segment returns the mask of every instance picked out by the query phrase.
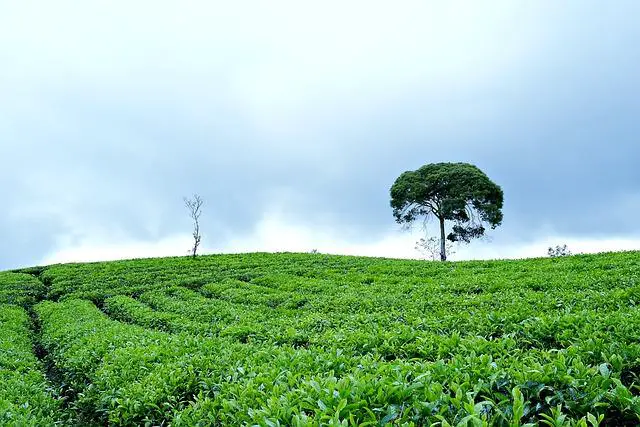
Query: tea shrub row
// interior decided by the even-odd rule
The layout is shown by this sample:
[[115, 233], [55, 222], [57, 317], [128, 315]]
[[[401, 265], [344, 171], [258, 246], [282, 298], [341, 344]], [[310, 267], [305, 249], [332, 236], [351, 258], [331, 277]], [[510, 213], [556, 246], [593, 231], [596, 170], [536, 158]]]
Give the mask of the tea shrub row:
[[640, 309], [640, 254], [633, 252], [535, 260], [441, 263], [305, 254], [248, 254], [59, 265], [36, 271], [47, 286], [30, 300], [47, 299], [34, 307], [42, 329], [41, 341], [49, 364], [60, 375], [67, 390], [69, 409], [82, 420], [111, 425], [461, 425], [523, 425], [530, 422], [552, 425], [637, 425], [640, 420]]
[[[46, 271], [54, 291], [49, 296], [65, 302], [40, 304], [37, 309], [43, 321], [43, 340], [56, 365], [81, 392], [77, 403], [86, 412], [115, 424], [170, 422], [177, 425], [218, 424], [296, 425], [405, 423], [409, 425], [484, 423], [503, 425], [544, 421], [571, 424], [597, 424], [600, 416], [610, 423], [636, 423], [640, 412], [635, 375], [640, 357], [637, 271], [638, 255], [618, 254], [557, 260], [440, 264], [339, 257], [258, 254], [251, 256], [206, 257], [195, 261], [183, 259], [128, 261], [118, 263], [58, 266]], [[112, 319], [86, 301], [72, 300], [79, 295], [93, 299]], [[144, 290], [135, 280], [144, 277], [148, 284]]]
[[54, 398], [43, 373], [41, 364], [33, 353], [33, 345], [30, 327], [30, 320], [25, 310], [16, 306], [0, 304], [0, 425], [21, 426], [44, 426], [53, 425], [59, 416], [60, 402]]
[[12, 304], [27, 307], [31, 306], [45, 295], [46, 289], [42, 282], [32, 275], [24, 273], [0, 272], [0, 304]]
[[566, 350], [555, 352], [530, 351], [496, 356], [476, 353], [470, 348], [445, 360], [433, 362], [399, 360], [387, 361], [372, 354], [356, 358], [339, 351], [241, 344], [227, 340], [158, 332], [110, 320], [88, 301], [71, 300], [61, 303], [44, 302], [36, 307], [43, 324], [43, 342], [57, 367], [80, 396], [77, 404], [80, 409], [114, 425], [155, 424], [168, 420], [175, 425], [238, 425], [242, 424], [273, 425], [373, 425], [393, 421], [407, 425], [458, 424], [464, 421], [497, 425], [517, 425], [521, 422], [540, 420], [556, 411], [569, 422], [583, 424], [597, 412], [612, 419], [631, 420], [640, 409], [640, 401], [618, 378], [624, 363], [619, 355], [611, 355], [597, 366], [586, 365], [576, 351]]

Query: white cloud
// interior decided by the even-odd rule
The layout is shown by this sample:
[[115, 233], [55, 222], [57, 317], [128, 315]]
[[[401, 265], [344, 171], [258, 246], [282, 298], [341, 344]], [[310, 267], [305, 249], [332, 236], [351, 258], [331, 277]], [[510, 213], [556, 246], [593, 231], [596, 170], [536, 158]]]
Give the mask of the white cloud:
[[[635, 57], [623, 48], [634, 39], [634, 10], [620, 4], [590, 9], [576, 3], [495, 1], [490, 3], [456, 0], [445, 2], [409, 0], [400, 4], [362, 0], [313, 3], [288, 0], [261, 2], [96, 0], [91, 2], [18, 0], [0, 2], [0, 157], [10, 159], [0, 168], [1, 194], [8, 205], [0, 225], [15, 228], [20, 241], [27, 241], [34, 223], [55, 222], [55, 229], [39, 231], [31, 240], [47, 244], [52, 233], [65, 232], [46, 260], [79, 260], [181, 254], [189, 244], [173, 234], [181, 223], [173, 206], [183, 194], [196, 190], [212, 201], [212, 220], [243, 232], [228, 233], [208, 251], [291, 250], [411, 257], [416, 237], [385, 228], [387, 213], [372, 220], [386, 205], [387, 189], [399, 172], [432, 161], [473, 161], [510, 186], [508, 208], [518, 207], [517, 190], [538, 205], [553, 191], [523, 192], [522, 185], [536, 181], [538, 153], [557, 161], [570, 176], [591, 168], [576, 159], [612, 156], [611, 164], [634, 158], [632, 149], [599, 150], [601, 142], [628, 133], [628, 145], [633, 148], [634, 91], [625, 90], [630, 106], [618, 104], [622, 98], [606, 81], [632, 82]], [[542, 255], [550, 241], [567, 242], [575, 251], [633, 245], [634, 239], [575, 241], [552, 238], [510, 247], [506, 242], [477, 243], [459, 250], [458, 258]], [[622, 118], [627, 110], [630, 122], [611, 120], [615, 135], [578, 125], [570, 111], [598, 105]], [[290, 216], [263, 210], [270, 193], [285, 185], [291, 189]], [[586, 155], [576, 157], [574, 148], [560, 152], [571, 141], [553, 123], [584, 130], [575, 144]], [[629, 172], [630, 179], [613, 178], [588, 193], [603, 194], [626, 182], [630, 189], [636, 176]], [[374, 238], [342, 234], [361, 217]], [[0, 257], [12, 252], [16, 239], [4, 243]], [[533, 215], [551, 223], [551, 214], [537, 210]], [[316, 223], [321, 215], [334, 217]], [[588, 224], [585, 232], [599, 232]], [[525, 218], [522, 229], [534, 222]]]
[[[226, 99], [230, 108], [238, 108], [264, 130], [277, 132], [331, 111], [367, 108], [372, 102], [386, 104], [400, 93], [427, 87], [436, 98], [444, 91], [460, 94], [482, 81], [498, 81], [504, 71], [533, 50], [546, 38], [534, 20], [546, 7], [526, 7], [507, 1], [481, 5], [467, 1], [429, 2], [413, 0], [398, 4], [380, 1], [328, 1], [315, 4], [290, 0], [268, 2], [150, 1], [123, 2], [115, 1], [80, 2], [64, 0], [48, 3], [25, 0], [0, 5], [0, 59], [4, 65], [0, 72], [0, 87], [22, 100], [25, 93], [34, 93], [41, 97], [91, 94], [97, 100], [107, 97], [147, 104], [168, 103], [191, 109], [190, 115], [202, 115], [207, 107], [207, 100]], [[528, 17], [527, 22], [517, 19], [524, 14]]]
[[140, 258], [173, 256], [186, 255], [190, 244], [190, 236], [171, 236], [151, 242], [145, 242], [126, 239], [115, 239], [106, 237], [93, 239], [85, 238], [71, 243], [68, 239], [62, 239], [58, 242], [58, 246], [38, 264], [45, 265], [60, 263], [101, 261]]
[[[419, 231], [410, 232], [393, 229], [374, 241], [358, 242], [346, 236], [339, 235], [329, 227], [312, 225], [293, 222], [280, 212], [272, 210], [259, 221], [252, 231], [242, 236], [232, 238], [221, 247], [204, 240], [200, 253], [286, 252], [308, 252], [315, 248], [322, 253], [397, 258], [420, 258], [420, 254], [414, 249], [415, 243], [421, 236]], [[62, 237], [53, 251], [42, 260], [41, 264], [48, 264], [66, 262], [101, 261], [122, 259], [186, 255], [191, 243], [191, 239], [186, 229], [184, 234], [167, 236], [154, 241], [137, 241], [129, 238], [121, 232], [99, 232], [74, 238]], [[625, 250], [640, 250], [640, 238], [626, 238], [586, 239], [559, 236], [547, 237], [528, 243], [507, 243], [500, 241], [499, 234], [495, 240], [473, 242], [469, 245], [457, 247], [453, 260], [526, 258], [546, 256], [547, 247], [566, 244], [573, 253], [589, 253]]]

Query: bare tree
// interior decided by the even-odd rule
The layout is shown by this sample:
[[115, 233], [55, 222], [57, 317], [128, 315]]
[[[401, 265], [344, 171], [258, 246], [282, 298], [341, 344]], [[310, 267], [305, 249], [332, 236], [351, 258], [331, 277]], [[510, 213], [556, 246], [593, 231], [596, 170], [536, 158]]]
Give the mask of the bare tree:
[[[424, 258], [429, 259], [435, 261], [440, 258], [441, 251], [440, 242], [438, 238], [434, 237], [430, 237], [426, 238], [422, 238], [416, 242], [415, 250], [416, 250], [422, 254]], [[445, 249], [447, 254], [451, 255], [455, 254], [454, 246], [454, 242], [448, 241], [445, 244]]]
[[195, 259], [197, 254], [197, 250], [200, 244], [201, 240], [199, 221], [202, 211], [201, 209], [203, 204], [203, 201], [199, 195], [194, 194], [193, 199], [184, 198], [185, 205], [189, 211], [190, 216], [193, 221], [193, 231], [192, 235], [194, 240], [193, 248], [189, 251]]

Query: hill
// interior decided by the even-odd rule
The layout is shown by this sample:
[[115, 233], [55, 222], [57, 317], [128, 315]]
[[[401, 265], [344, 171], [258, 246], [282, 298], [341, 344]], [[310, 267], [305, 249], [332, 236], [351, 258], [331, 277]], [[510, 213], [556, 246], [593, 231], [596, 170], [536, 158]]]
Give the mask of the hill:
[[443, 263], [310, 254], [241, 254], [60, 265], [0, 273], [0, 424], [7, 425], [212, 425], [498, 425], [513, 426], [541, 422], [551, 425], [638, 425], [640, 401], [637, 375], [640, 371], [640, 253], [628, 252], [547, 259]]

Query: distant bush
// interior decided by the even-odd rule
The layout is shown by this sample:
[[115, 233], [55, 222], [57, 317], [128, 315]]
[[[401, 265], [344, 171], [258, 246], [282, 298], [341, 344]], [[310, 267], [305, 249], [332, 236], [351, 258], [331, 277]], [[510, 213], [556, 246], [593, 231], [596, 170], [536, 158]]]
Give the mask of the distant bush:
[[555, 258], [558, 257], [568, 256], [572, 255], [571, 251], [568, 249], [566, 244], [565, 244], [561, 246], [559, 245], [554, 246], [556, 247], [549, 247], [547, 252], [549, 257]]

